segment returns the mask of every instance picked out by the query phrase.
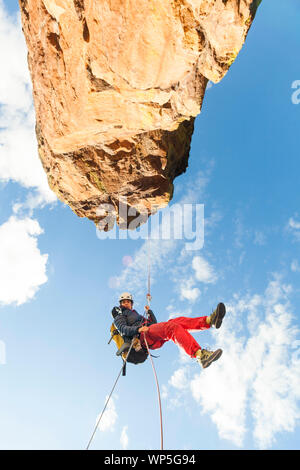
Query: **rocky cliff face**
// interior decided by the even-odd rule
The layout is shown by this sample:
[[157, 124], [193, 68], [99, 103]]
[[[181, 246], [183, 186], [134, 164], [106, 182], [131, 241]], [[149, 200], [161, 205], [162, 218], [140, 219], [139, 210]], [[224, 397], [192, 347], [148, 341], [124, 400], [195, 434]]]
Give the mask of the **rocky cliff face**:
[[[186, 170], [194, 121], [200, 110], [208, 80], [218, 82], [225, 75], [241, 48], [260, 2], [251, 0], [19, 0], [24, 32], [28, 48], [28, 61], [32, 79], [36, 114], [36, 131], [40, 157], [48, 177], [49, 185], [59, 198], [70, 206], [79, 217], [86, 217], [98, 223], [104, 215], [96, 209], [104, 203], [112, 204], [119, 214], [119, 202], [149, 215], [157, 208], [167, 205], [172, 196], [174, 178]], [[122, 226], [123, 221], [118, 217], [118, 223]]]

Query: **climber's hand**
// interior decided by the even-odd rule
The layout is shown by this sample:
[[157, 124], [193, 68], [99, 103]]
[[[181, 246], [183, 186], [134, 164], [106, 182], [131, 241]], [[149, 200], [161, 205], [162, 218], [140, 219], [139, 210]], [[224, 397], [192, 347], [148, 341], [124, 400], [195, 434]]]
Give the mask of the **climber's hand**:
[[149, 328], [148, 326], [144, 326], [140, 327], [138, 331], [139, 333], [143, 332], [145, 332], [143, 333], [148, 332]]

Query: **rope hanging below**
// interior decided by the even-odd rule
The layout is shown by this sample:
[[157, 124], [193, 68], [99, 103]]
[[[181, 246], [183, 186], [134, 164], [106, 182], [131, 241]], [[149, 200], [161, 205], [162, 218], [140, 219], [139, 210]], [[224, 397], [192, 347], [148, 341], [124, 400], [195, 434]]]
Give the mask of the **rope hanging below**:
[[128, 353], [125, 359], [121, 369], [114, 384], [109, 396], [106, 401], [105, 405], [97, 421], [94, 429], [90, 439], [86, 448], [86, 450], [88, 450], [100, 423], [101, 420], [109, 402], [115, 388], [123, 370], [124, 366], [124, 363], [126, 366], [127, 359], [133, 346], [134, 339], [133, 339], [130, 346]]
[[157, 390], [158, 399], [159, 405], [160, 425], [160, 432], [161, 450], [163, 450], [163, 428], [162, 411], [161, 402], [160, 391], [157, 376], [153, 361], [152, 356], [151, 356], [148, 344], [146, 337], [146, 333], [144, 333], [144, 338], [145, 342], [149, 355], [151, 362], [152, 367], [154, 374]]

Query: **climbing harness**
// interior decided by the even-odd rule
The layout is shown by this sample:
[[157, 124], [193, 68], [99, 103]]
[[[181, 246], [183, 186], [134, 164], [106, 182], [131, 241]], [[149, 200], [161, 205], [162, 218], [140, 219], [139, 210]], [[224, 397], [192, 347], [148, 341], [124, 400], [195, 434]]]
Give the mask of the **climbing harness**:
[[[140, 364], [146, 361], [147, 357], [148, 357], [148, 353], [146, 348], [138, 347], [139, 340], [135, 337], [133, 340], [132, 349], [129, 356], [127, 352], [129, 348], [129, 344], [125, 343], [123, 338], [113, 323], [110, 329], [111, 336], [108, 342], [109, 345], [112, 339], [117, 346], [117, 350], [116, 355], [121, 357], [123, 362], [123, 376], [126, 376], [126, 367], [127, 363]], [[128, 359], [124, 362], [125, 357]]]

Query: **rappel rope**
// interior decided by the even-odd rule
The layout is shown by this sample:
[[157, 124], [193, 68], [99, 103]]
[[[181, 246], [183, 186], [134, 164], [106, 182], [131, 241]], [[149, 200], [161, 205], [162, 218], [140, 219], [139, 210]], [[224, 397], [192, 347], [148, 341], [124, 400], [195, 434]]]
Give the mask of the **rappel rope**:
[[[156, 371], [154, 365], [154, 363], [151, 355], [146, 337], [146, 333], [144, 333], [144, 338], [150, 359], [155, 379], [157, 390], [159, 407], [160, 423], [160, 428], [161, 446], [161, 450], [163, 450], [163, 429], [162, 412], [161, 401], [160, 392]], [[150, 239], [148, 237], [148, 277], [147, 288], [148, 290], [147, 295], [147, 299], [148, 305], [150, 308], [151, 296], [151, 289], [150, 291], [151, 283], [151, 274], [150, 269], [151, 263]], [[149, 314], [148, 317], [149, 319]]]
[[101, 420], [109, 402], [115, 388], [122, 372], [123, 370], [124, 364], [126, 364], [127, 360], [128, 357], [133, 345], [133, 341], [135, 340], [132, 340], [128, 353], [125, 359], [121, 369], [114, 384], [109, 396], [106, 401], [105, 405], [97, 421], [94, 429], [90, 439], [86, 448], [86, 450], [88, 450], [92, 441], [97, 430]]
[[151, 264], [151, 257], [150, 244], [150, 240], [148, 237], [148, 243], [147, 241], [148, 247], [148, 260], [147, 265], [148, 269], [147, 284], [147, 296], [146, 294], [148, 306], [150, 307], [150, 303], [152, 298], [151, 295], [150, 289], [151, 285], [151, 274], [150, 270]]

